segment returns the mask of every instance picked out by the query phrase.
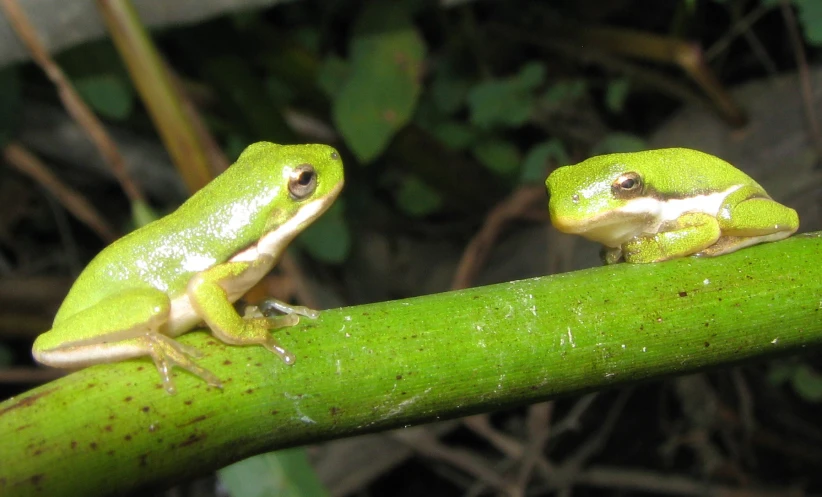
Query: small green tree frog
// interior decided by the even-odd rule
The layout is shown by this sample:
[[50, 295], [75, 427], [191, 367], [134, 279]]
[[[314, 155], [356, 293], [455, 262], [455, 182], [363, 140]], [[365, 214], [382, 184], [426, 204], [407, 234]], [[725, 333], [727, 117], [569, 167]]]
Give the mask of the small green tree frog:
[[580, 235], [605, 245], [604, 261], [609, 264], [624, 260], [633, 263], [651, 263], [690, 255], [701, 256], [714, 256], [731, 252], [750, 245], [787, 238], [799, 228], [797, 212], [772, 200], [761, 186], [748, 176], [725, 161], [706, 153], [684, 148], [671, 148], [631, 153], [618, 153], [593, 157], [578, 164], [557, 168], [546, 180], [551, 221], [559, 231]]
[[193, 360], [200, 352], [173, 340], [204, 322], [218, 340], [234, 345], [260, 344], [291, 365], [295, 358], [272, 338], [270, 330], [297, 324], [300, 315], [313, 318], [319, 314], [309, 309], [278, 304], [286, 315], [267, 318], [258, 313], [240, 317], [232, 304], [270, 271], [290, 241], [331, 206], [343, 187], [343, 168], [339, 153], [327, 145], [302, 145], [284, 146], [263, 142], [250, 145], [232, 166], [187, 200], [176, 211], [126, 235], [100, 252], [80, 274], [57, 312], [52, 329], [38, 336], [33, 346], [33, 356], [38, 362], [55, 367], [75, 368], [149, 355], [153, 360], [169, 393], [175, 392], [170, 369], [176, 365], [200, 377], [213, 386], [222, 387], [220, 380]]

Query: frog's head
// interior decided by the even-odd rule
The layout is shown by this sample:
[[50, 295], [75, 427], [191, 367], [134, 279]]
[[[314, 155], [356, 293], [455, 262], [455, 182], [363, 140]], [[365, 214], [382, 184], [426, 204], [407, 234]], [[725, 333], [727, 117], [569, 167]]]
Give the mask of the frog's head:
[[566, 233], [577, 234], [611, 247], [617, 247], [640, 232], [646, 226], [659, 216], [655, 193], [649, 185], [648, 170], [631, 158], [635, 155], [620, 153], [594, 157], [575, 165], [560, 167], [547, 178], [546, 185], [550, 196], [549, 210], [552, 223], [559, 230]]
[[261, 252], [277, 255], [294, 238], [329, 208], [342, 190], [344, 180], [342, 160], [338, 152], [332, 147], [320, 144], [300, 145], [279, 145], [260, 141], [246, 148], [235, 164], [214, 181], [228, 180], [220, 190], [231, 196], [233, 200], [224, 202], [242, 220], [250, 224], [253, 238], [257, 240], [257, 249]]

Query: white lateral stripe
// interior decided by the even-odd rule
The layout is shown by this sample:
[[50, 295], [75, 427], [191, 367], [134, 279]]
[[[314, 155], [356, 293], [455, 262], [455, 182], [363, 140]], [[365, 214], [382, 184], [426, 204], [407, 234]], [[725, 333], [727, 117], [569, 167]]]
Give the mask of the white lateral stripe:
[[64, 350], [60, 349], [45, 351], [34, 352], [33, 355], [38, 362], [54, 367], [63, 368], [80, 368], [106, 362], [113, 362], [148, 355], [147, 350], [134, 342], [115, 343], [93, 344]]
[[651, 197], [644, 197], [631, 200], [617, 210], [621, 212], [635, 214], [653, 213], [655, 218], [661, 222], [673, 221], [688, 212], [702, 212], [716, 217], [726, 197], [740, 188], [742, 185], [736, 185], [723, 191], [705, 195], [699, 195], [689, 198], [661, 200]]

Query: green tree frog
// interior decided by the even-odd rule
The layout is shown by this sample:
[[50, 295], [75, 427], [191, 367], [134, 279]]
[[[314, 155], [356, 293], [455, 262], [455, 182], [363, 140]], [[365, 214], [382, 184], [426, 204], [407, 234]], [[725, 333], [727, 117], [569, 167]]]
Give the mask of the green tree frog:
[[272, 338], [270, 330], [295, 325], [300, 315], [313, 318], [319, 313], [306, 308], [278, 304], [286, 315], [267, 318], [258, 312], [240, 317], [232, 304], [270, 271], [290, 241], [329, 207], [343, 188], [342, 158], [333, 148], [323, 145], [283, 146], [264, 142], [250, 145], [233, 165], [181, 205], [176, 211], [119, 239], [98, 254], [77, 278], [57, 313], [52, 329], [38, 336], [32, 348], [35, 360], [54, 367], [74, 368], [144, 356], [151, 356], [169, 393], [176, 391], [170, 374], [173, 366], [184, 368], [217, 388], [222, 386], [218, 378], [193, 360], [200, 352], [173, 339], [204, 323], [219, 340], [232, 345], [260, 344], [291, 365], [295, 358]]
[[799, 228], [797, 212], [772, 200], [761, 186], [748, 176], [725, 161], [703, 152], [681, 148], [671, 148], [631, 153], [619, 153], [593, 157], [578, 164], [558, 168], [546, 180], [551, 221], [559, 231], [580, 235], [605, 245], [604, 261], [609, 264], [624, 260], [633, 263], [651, 263], [690, 255], [701, 256], [714, 256], [731, 252], [750, 245], [787, 238]]

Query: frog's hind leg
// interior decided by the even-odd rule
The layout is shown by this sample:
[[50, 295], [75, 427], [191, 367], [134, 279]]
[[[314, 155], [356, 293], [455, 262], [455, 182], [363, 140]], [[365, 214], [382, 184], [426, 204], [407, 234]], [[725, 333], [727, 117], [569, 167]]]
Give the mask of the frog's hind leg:
[[[52, 330], [41, 335], [34, 344], [33, 355], [37, 361], [50, 366], [66, 368], [79, 368], [101, 363], [112, 362], [150, 355], [157, 367], [167, 391], [174, 393], [175, 389], [171, 376], [171, 367], [178, 366], [202, 378], [212, 386], [221, 387], [219, 379], [209, 371], [196, 364], [192, 359], [201, 355], [197, 350], [179, 343], [161, 332], [169, 316], [170, 306], [169, 298], [165, 293], [152, 289], [138, 289], [119, 293], [102, 300], [91, 307], [56, 322]], [[105, 334], [99, 330], [113, 330]]]
[[720, 213], [717, 217], [723, 234], [715, 244], [699, 252], [696, 256], [715, 256], [735, 251], [742, 248], [761, 243], [780, 240], [788, 237], [797, 230], [799, 222], [796, 211], [780, 204], [769, 198], [759, 197], [753, 197], [734, 205], [726, 204], [720, 209]]

